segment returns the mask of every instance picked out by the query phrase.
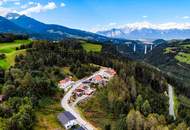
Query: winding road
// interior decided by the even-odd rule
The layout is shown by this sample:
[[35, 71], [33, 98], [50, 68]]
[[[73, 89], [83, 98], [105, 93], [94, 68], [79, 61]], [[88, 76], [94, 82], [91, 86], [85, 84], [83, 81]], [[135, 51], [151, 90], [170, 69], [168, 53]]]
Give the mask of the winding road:
[[[71, 89], [68, 91], [61, 101], [61, 103], [62, 107], [66, 110], [64, 111], [69, 111], [71, 113], [76, 117], [78, 124], [87, 130], [96, 130], [96, 128], [91, 124], [89, 122], [82, 118], [80, 114], [75, 107], [75, 105], [76, 103], [72, 105], [71, 106], [68, 102], [70, 98], [72, 95], [72, 94], [75, 90], [76, 89], [85, 81], [88, 80], [94, 76], [102, 72], [102, 69], [98, 70], [100, 71], [95, 72], [92, 76], [85, 78], [82, 79], [75, 82]], [[168, 88], [169, 104], [169, 115], [173, 116], [174, 118], [175, 120], [176, 118], [174, 110], [174, 102], [173, 91], [173, 87], [169, 84], [168, 83]], [[79, 100], [75, 101], [78, 102], [78, 101]]]
[[174, 110], [174, 103], [173, 92], [173, 88], [169, 83], [168, 85], [168, 89], [169, 103], [169, 115], [173, 116], [174, 118], [175, 120], [176, 118]]
[[101, 73], [102, 69], [98, 70], [100, 71], [95, 72], [92, 76], [76, 81], [72, 87], [66, 94], [61, 101], [61, 103], [62, 107], [66, 110], [64, 111], [69, 111], [71, 113], [76, 117], [78, 124], [87, 130], [96, 130], [96, 128], [87, 121], [81, 117], [80, 113], [73, 107], [68, 102], [74, 91], [74, 90], [80, 86], [81, 83], [87, 80], [88, 80], [94, 76], [100, 73]]

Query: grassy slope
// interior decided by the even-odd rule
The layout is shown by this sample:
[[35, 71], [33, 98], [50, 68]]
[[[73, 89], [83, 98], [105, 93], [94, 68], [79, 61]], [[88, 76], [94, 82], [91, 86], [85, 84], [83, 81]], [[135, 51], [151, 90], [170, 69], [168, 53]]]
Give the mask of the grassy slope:
[[82, 47], [88, 52], [101, 52], [102, 46], [102, 45], [90, 43], [83, 41], [82, 43]]
[[179, 62], [187, 64], [190, 64], [190, 43], [188, 44], [182, 45], [184, 44], [180, 45], [177, 45], [173, 47], [168, 47], [166, 48], [164, 53], [167, 54], [173, 54], [176, 56], [174, 58]]
[[36, 116], [37, 118], [35, 123], [34, 126], [33, 130], [64, 130], [64, 129], [59, 122], [57, 118], [57, 116], [59, 113], [64, 111], [62, 107], [61, 108], [60, 100], [55, 100], [48, 98], [44, 98], [46, 99], [42, 100], [41, 104], [41, 108], [40, 109], [36, 111]]
[[[149, 62], [158, 67], [166, 72], [167, 72], [176, 76], [187, 84], [185, 85], [189, 87], [190, 82], [190, 67], [189, 69], [190, 61], [190, 43], [186, 42], [187, 43], [181, 42], [177, 42], [177, 43], [165, 45], [159, 47], [154, 50], [150, 56], [149, 54]], [[180, 104], [183, 104], [190, 107], [189, 100], [187, 97], [175, 94], [174, 95], [174, 108], [176, 116], [178, 117], [178, 113]]]
[[115, 121], [112, 114], [109, 114], [104, 111], [103, 109], [102, 111], [101, 104], [100, 105], [98, 100], [97, 102], [98, 99], [94, 96], [86, 102], [84, 102], [78, 105], [78, 109], [84, 117], [85, 118], [93, 125], [99, 130], [100, 130], [104, 129], [105, 125], [109, 124], [111, 123], [114, 127], [115, 125]]
[[180, 62], [188, 64], [190, 64], [190, 53], [186, 53], [180, 52], [175, 56], [175, 60], [176, 59]]
[[178, 114], [178, 111], [180, 103], [178, 97], [174, 91], [174, 111], [177, 118]]
[[164, 71], [170, 75], [174, 76], [178, 79], [186, 85], [184, 86], [190, 87], [190, 42], [179, 41], [175, 41], [167, 44], [160, 45], [155, 48], [154, 49], [153, 51], [148, 54], [145, 60], [146, 61], [150, 63]]
[[184, 96], [180, 95], [179, 95], [178, 99], [180, 102], [182, 104], [189, 108], [190, 108], [190, 99]]
[[14, 60], [16, 55], [20, 54], [24, 54], [25, 52], [25, 50], [18, 50], [17, 52], [16, 47], [22, 46], [20, 45], [24, 44], [28, 44], [32, 41], [28, 40], [16, 40], [16, 41], [9, 43], [0, 43], [0, 53], [2, 53], [6, 54], [6, 58], [1, 60], [0, 61], [0, 67], [4, 69], [8, 69], [11, 65], [14, 65]]
[[[41, 102], [40, 104], [41, 108], [37, 110], [36, 111], [36, 118], [37, 118], [35, 123], [34, 126], [33, 130], [65, 130], [59, 122], [57, 118], [57, 115], [65, 110], [61, 107], [61, 101], [60, 103], [62, 96], [62, 92], [58, 92], [57, 95], [57, 100], [56, 100], [52, 98], [44, 98]], [[64, 68], [59, 68], [61, 72], [68, 76], [73, 75], [70, 71], [70, 68], [68, 67], [62, 67]], [[75, 77], [77, 76], [73, 76], [74, 80], [79, 80]], [[54, 77], [57, 79], [57, 77], [53, 76]]]

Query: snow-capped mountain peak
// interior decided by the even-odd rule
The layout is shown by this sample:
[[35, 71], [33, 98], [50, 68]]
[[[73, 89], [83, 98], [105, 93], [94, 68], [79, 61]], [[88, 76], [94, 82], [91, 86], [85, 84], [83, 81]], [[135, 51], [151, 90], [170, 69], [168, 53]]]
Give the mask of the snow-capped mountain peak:
[[146, 22], [138, 22], [132, 23], [121, 25], [115, 25], [115, 27], [111, 26], [111, 28], [109, 28], [109, 25], [104, 27], [103, 26], [103, 30], [99, 29], [98, 31], [104, 31], [109, 30], [114, 28], [117, 29], [127, 30], [131, 31], [135, 30], [148, 29], [166, 30], [173, 29], [190, 29], [190, 23], [178, 23], [172, 22], [159, 24], [155, 24], [148, 22], [144, 21]]
[[149, 29], [155, 29], [162, 30], [177, 29], [190, 29], [190, 23], [176, 23], [172, 22], [160, 24], [154, 24], [147, 22], [138, 22], [134, 23], [122, 25], [118, 28], [122, 29], [129, 28], [132, 30], [136, 30], [136, 29], [140, 30], [144, 28]]
[[188, 38], [190, 35], [190, 23], [174, 23], [174, 22], [159, 24], [154, 24], [147, 22], [135, 22], [137, 23], [132, 23], [119, 26], [120, 25], [115, 25], [118, 26], [114, 29], [110, 29], [106, 28], [106, 29], [102, 31], [98, 31], [97, 33], [102, 35], [117, 38], [137, 39], [146, 38], [168, 38], [166, 39], [175, 38]]
[[16, 13], [8, 13], [6, 16], [7, 19], [10, 20], [18, 19], [21, 15], [20, 15]]

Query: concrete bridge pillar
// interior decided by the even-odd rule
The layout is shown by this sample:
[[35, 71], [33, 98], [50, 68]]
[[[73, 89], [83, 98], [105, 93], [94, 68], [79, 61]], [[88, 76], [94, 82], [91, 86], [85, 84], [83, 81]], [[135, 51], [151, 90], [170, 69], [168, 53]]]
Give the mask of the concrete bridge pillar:
[[147, 45], [145, 45], [145, 47], [144, 54], [147, 54]]
[[134, 49], [133, 49], [135, 53], [136, 51], [136, 44], [134, 44]]
[[152, 43], [151, 46], [150, 50], [152, 51], [153, 47]]

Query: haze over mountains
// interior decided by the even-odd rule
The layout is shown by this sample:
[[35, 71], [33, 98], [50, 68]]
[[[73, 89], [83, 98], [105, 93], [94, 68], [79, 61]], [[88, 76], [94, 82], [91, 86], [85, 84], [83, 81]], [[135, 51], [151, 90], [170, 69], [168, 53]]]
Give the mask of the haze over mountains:
[[115, 38], [119, 38], [136, 39], [184, 39], [189, 38], [190, 34], [190, 25], [189, 23], [179, 24], [175, 23], [157, 24], [152, 24], [148, 22], [141, 22], [143, 23], [138, 23], [128, 24], [121, 27], [118, 27], [106, 30], [98, 31], [97, 34], [98, 34], [109, 37]]
[[14, 13], [10, 13], [5, 17], [0, 17], [0, 32], [3, 33], [24, 33], [29, 34], [31, 38], [37, 39], [56, 40], [60, 40], [64, 38], [78, 38], [91, 40], [100, 41], [105, 42], [103, 41], [109, 40], [107, 37], [103, 36], [93, 33], [75, 29], [68, 28], [63, 26], [51, 24], [46, 24], [38, 21], [32, 18], [25, 15], [21, 15]]
[[149, 39], [153, 40], [158, 39], [185, 39], [189, 37], [190, 35], [190, 25], [189, 23], [183, 24], [172, 23], [162, 24], [152, 24], [147, 22], [128, 24], [124, 26], [111, 29], [107, 30], [99, 31], [97, 33], [93, 33], [85, 31], [74, 29], [68, 28], [64, 26], [52, 24], [45, 24], [25, 15], [21, 15], [14, 13], [9, 13], [4, 17], [0, 17], [0, 32], [7, 33], [25, 33], [29, 34], [31, 38], [38, 39], [59, 40], [63, 39], [64, 38], [78, 38], [91, 40], [103, 42], [114, 41], [114, 43], [121, 43], [126, 41], [121, 39], [129, 39], [133, 40], [140, 39]]

